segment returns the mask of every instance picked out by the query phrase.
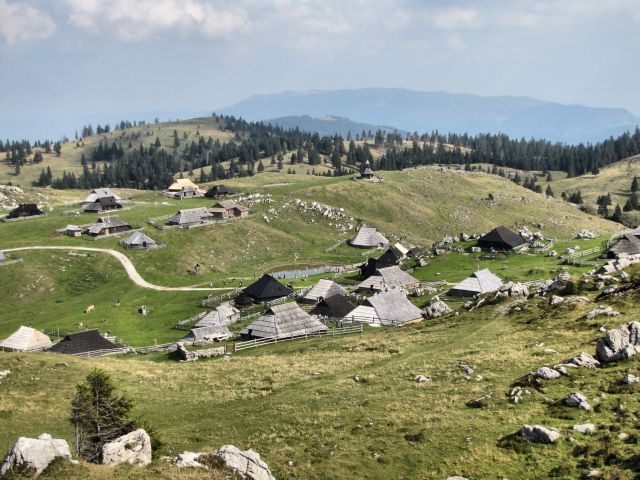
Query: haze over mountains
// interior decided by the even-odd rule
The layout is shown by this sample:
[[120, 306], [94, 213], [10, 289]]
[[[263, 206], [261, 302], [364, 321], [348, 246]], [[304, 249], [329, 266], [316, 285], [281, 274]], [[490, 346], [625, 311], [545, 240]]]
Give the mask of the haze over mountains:
[[[217, 113], [240, 116], [248, 120], [274, 120], [273, 123], [283, 124], [281, 117], [302, 116], [321, 117], [326, 115], [343, 117], [352, 121], [375, 125], [390, 125], [401, 130], [424, 132], [437, 131], [477, 134], [485, 132], [496, 133], [503, 132], [513, 137], [540, 138], [568, 143], [595, 142], [635, 129], [640, 123], [640, 118], [621, 108], [598, 108], [579, 105], [566, 105], [524, 97], [485, 97], [468, 94], [454, 94], [443, 92], [422, 92], [403, 89], [379, 88], [356, 89], [328, 91], [286, 92], [275, 94], [253, 96], [231, 106], [217, 110]], [[298, 124], [301, 128], [314, 126], [306, 119], [300, 119]], [[324, 127], [326, 123], [320, 122], [317, 128]], [[291, 117], [284, 123], [293, 124]]]

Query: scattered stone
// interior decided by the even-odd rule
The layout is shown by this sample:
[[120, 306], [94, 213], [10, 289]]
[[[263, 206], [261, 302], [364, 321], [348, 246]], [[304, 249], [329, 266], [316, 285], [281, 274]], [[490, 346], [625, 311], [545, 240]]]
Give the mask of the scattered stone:
[[198, 462], [198, 460], [204, 453], [184, 452], [179, 454], [177, 459], [175, 463], [176, 467], [181, 468], [199, 468], [208, 469], [206, 466]]
[[467, 364], [463, 362], [460, 363], [460, 368], [468, 375], [470, 376], [474, 374], [474, 370]]
[[493, 396], [493, 392], [489, 392], [489, 393], [485, 395], [467, 402], [466, 405], [471, 408], [480, 408], [484, 407]]
[[557, 257], [558, 255], [557, 251], [553, 250], [550, 250], [547, 254], [548, 257]]
[[550, 305], [554, 306], [563, 302], [564, 302], [564, 299], [565, 298], [554, 295], [551, 297], [550, 304]]
[[432, 380], [428, 377], [423, 375], [417, 375], [414, 379], [415, 381], [419, 383], [429, 382]]
[[152, 462], [152, 450], [150, 437], [144, 429], [139, 429], [120, 437], [115, 440], [104, 445], [102, 449], [102, 464], [110, 466], [114, 466], [126, 463], [134, 465], [146, 466]]
[[523, 438], [536, 443], [548, 444], [557, 442], [560, 437], [560, 434], [557, 430], [538, 425], [523, 425], [519, 433]]
[[457, 476], [451, 476], [453, 477], [448, 477], [447, 480], [469, 480], [465, 477]]
[[43, 433], [37, 439], [21, 437], [15, 442], [5, 457], [0, 469], [0, 477], [5, 475], [11, 470], [15, 468], [21, 468], [34, 469], [37, 475], [43, 472], [52, 461], [57, 458], [64, 458], [71, 461], [71, 456], [68, 444], [64, 439], [53, 439], [50, 434]]
[[570, 407], [576, 407], [582, 409], [589, 412], [592, 408], [587, 399], [584, 395], [578, 392], [576, 392], [569, 395], [565, 400], [565, 404]]
[[614, 311], [610, 306], [608, 307], [601, 307], [593, 310], [587, 313], [586, 316], [587, 319], [591, 319], [595, 318], [599, 316], [616, 316], [620, 315], [620, 312]]
[[215, 356], [225, 355], [225, 347], [217, 347], [206, 349], [197, 350], [191, 351], [187, 350], [183, 342], [178, 342], [176, 345], [176, 352], [182, 360], [186, 362], [195, 361], [201, 358], [207, 358]]
[[565, 360], [564, 365], [577, 368], [580, 367], [584, 368], [593, 369], [600, 367], [600, 362], [592, 356], [584, 352], [576, 356]]
[[547, 367], [540, 367], [534, 374], [535, 377], [541, 378], [547, 380], [558, 378], [561, 376], [561, 373], [554, 369]]
[[485, 378], [481, 375], [475, 375], [474, 379], [479, 382], [483, 380]]
[[544, 351], [544, 353], [551, 354], [558, 354], [558, 353], [555, 349], [549, 348], [545, 348]]
[[640, 383], [640, 379], [636, 376], [632, 374], [628, 374], [623, 378], [622, 382], [625, 384]]
[[237, 472], [243, 477], [252, 480], [275, 480], [267, 464], [261, 459], [259, 454], [251, 450], [242, 451], [233, 445], [225, 445], [212, 454], [218, 458], [229, 468]]
[[629, 438], [629, 434], [625, 433], [626, 432], [622, 432], [618, 435], [618, 439], [622, 440], [620, 441], [625, 441]]
[[597, 234], [593, 232], [589, 231], [585, 229], [583, 229], [577, 234], [576, 238], [579, 239], [593, 239], [597, 237]]
[[598, 340], [596, 346], [597, 356], [602, 363], [608, 363], [630, 358], [636, 355], [640, 350], [640, 322], [631, 322], [623, 325], [617, 329], [607, 330], [605, 337]]
[[355, 375], [353, 378], [355, 382], [360, 383], [362, 380], [360, 376], [359, 375]]
[[573, 430], [583, 434], [587, 434], [594, 433], [596, 429], [594, 424], [590, 423], [585, 424], [573, 425]]
[[554, 369], [562, 375], [564, 376], [568, 376], [569, 374], [565, 366], [559, 365], [561, 366], [555, 366]]

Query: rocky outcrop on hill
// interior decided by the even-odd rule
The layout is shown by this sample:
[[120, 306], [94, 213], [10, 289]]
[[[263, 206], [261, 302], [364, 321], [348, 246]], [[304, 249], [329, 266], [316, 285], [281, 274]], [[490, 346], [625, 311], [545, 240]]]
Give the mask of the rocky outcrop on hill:
[[597, 358], [603, 363], [608, 363], [631, 358], [640, 352], [640, 322], [631, 322], [616, 329], [607, 330], [604, 338], [599, 339], [596, 345]]
[[33, 469], [37, 475], [43, 472], [46, 468], [54, 459], [59, 458], [71, 459], [68, 443], [62, 439], [54, 439], [48, 434], [44, 433], [36, 439], [32, 438], [20, 437], [13, 445], [5, 457], [0, 469], [0, 476], [4, 476], [14, 469], [20, 468]]
[[185, 452], [179, 455], [175, 462], [176, 466], [182, 468], [207, 468], [204, 463], [207, 458], [221, 464], [239, 474], [241, 478], [252, 480], [275, 480], [267, 464], [263, 461], [258, 453], [250, 449], [245, 451], [239, 449], [233, 445], [226, 445], [211, 453], [205, 453]]
[[146, 431], [141, 428], [120, 437], [113, 441], [104, 445], [102, 449], [102, 464], [111, 466], [115, 466], [126, 463], [134, 465], [145, 466], [151, 463], [152, 459], [152, 451], [150, 438]]
[[600, 362], [591, 355], [584, 352], [576, 356], [568, 359], [564, 361], [564, 365], [570, 367], [579, 368], [577, 367], [592, 369], [598, 368], [600, 366]]
[[569, 395], [564, 401], [565, 404], [570, 407], [574, 407], [582, 409], [589, 412], [592, 408], [588, 401], [587, 397], [582, 394], [578, 392], [576, 392]]

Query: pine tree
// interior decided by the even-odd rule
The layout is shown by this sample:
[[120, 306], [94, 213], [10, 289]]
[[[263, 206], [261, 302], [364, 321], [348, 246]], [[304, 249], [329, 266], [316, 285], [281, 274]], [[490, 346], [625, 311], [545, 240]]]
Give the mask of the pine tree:
[[634, 176], [633, 180], [632, 181], [630, 189], [632, 193], [638, 192], [639, 188], [639, 186], [637, 176]]
[[610, 218], [610, 220], [620, 223], [622, 223], [623, 214], [619, 204], [616, 204], [616, 206], [613, 213]]
[[550, 185], [547, 185], [545, 192], [545, 194], [549, 197], [554, 197], [554, 194], [552, 190]]
[[136, 423], [131, 417], [132, 401], [123, 394], [117, 391], [108, 374], [101, 370], [95, 369], [88, 374], [85, 380], [76, 386], [76, 391], [71, 406], [71, 414], [69, 419], [74, 428], [74, 438], [77, 455], [88, 461], [96, 463], [101, 462], [101, 452], [103, 445], [136, 429]]

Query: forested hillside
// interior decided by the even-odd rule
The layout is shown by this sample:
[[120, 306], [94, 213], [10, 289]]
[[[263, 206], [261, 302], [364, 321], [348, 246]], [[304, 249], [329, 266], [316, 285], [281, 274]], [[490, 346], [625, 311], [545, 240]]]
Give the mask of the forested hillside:
[[202, 182], [248, 176], [265, 171], [289, 171], [302, 162], [311, 167], [307, 173], [339, 176], [356, 174], [368, 160], [375, 170], [400, 170], [420, 165], [489, 163], [499, 167], [541, 171], [565, 171], [569, 177], [598, 172], [601, 167], [640, 153], [640, 129], [597, 144], [573, 146], [541, 140], [512, 139], [504, 135], [481, 134], [476, 136], [438, 133], [403, 135], [380, 130], [356, 132], [345, 139], [341, 135], [326, 136], [260, 123], [247, 122], [241, 119], [214, 115], [210, 117], [166, 124], [140, 124], [122, 122], [113, 128], [97, 126], [95, 132], [91, 126], [84, 127], [76, 140], [65, 142], [44, 142], [8, 141], [0, 145], [0, 151], [5, 157], [3, 181], [61, 188], [90, 188], [102, 186], [155, 190], [165, 188], [176, 175], [187, 174]]

